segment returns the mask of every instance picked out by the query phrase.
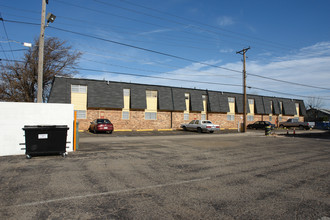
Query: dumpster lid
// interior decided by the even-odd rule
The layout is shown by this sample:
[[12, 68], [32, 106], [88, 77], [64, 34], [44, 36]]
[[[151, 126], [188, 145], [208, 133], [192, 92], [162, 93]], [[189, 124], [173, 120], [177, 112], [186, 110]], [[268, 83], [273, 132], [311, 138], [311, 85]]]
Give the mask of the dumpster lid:
[[69, 129], [67, 125], [25, 125], [23, 129], [23, 130], [34, 129], [47, 129], [62, 128]]

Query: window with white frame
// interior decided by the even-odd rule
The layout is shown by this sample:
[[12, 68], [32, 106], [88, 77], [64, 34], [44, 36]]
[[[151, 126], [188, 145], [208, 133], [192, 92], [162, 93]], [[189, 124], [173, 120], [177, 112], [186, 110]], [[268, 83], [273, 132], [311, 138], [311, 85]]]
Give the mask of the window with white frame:
[[157, 91], [146, 90], [146, 97], [157, 98]]
[[247, 115], [247, 121], [254, 121], [254, 115]]
[[189, 120], [189, 113], [184, 113], [184, 120]]
[[229, 115], [228, 113], [227, 118], [227, 120], [230, 121], [234, 121], [235, 119], [235, 115]]
[[145, 112], [145, 120], [157, 120], [157, 112]]
[[250, 105], [254, 105], [254, 99], [248, 99], [248, 104]]
[[206, 114], [201, 114], [201, 120], [206, 120]]
[[122, 111], [122, 119], [127, 120], [129, 120], [129, 111]]
[[130, 96], [130, 89], [123, 89], [123, 95], [126, 96]]
[[74, 93], [87, 93], [87, 86], [83, 85], [71, 85], [71, 92]]
[[235, 102], [235, 98], [231, 97], [228, 97], [228, 102], [230, 103], [234, 103]]
[[270, 115], [269, 117], [269, 121], [272, 121], [272, 116]]
[[86, 119], [86, 110], [75, 110], [76, 113], [77, 111], [77, 119]]

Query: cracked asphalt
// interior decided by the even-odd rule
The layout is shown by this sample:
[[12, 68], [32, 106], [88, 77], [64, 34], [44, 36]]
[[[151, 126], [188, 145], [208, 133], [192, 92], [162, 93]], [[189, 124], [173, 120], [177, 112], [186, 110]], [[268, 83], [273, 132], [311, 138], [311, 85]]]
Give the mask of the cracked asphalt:
[[284, 131], [278, 131], [276, 135], [265, 137], [262, 131], [250, 131], [244, 134], [235, 132], [227, 134], [220, 132], [216, 134], [175, 133], [156, 133], [152, 135], [136, 134], [109, 135], [105, 134], [94, 135], [86, 133], [80, 135], [79, 150], [71, 153], [65, 158], [58, 156], [43, 156], [26, 159], [24, 155], [16, 156], [0, 157], [0, 219], [304, 219], [327, 220], [330, 216], [330, 133], [323, 131], [297, 131], [296, 135], [286, 135]]

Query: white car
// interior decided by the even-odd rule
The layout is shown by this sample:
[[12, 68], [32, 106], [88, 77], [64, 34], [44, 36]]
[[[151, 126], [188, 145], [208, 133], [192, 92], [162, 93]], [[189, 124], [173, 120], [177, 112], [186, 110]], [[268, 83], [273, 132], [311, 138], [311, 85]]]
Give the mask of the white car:
[[208, 132], [212, 133], [215, 131], [219, 131], [221, 126], [213, 124], [211, 121], [207, 120], [192, 120], [190, 123], [186, 124], [181, 124], [181, 128], [183, 128], [183, 130], [191, 130], [199, 132], [197, 133]]

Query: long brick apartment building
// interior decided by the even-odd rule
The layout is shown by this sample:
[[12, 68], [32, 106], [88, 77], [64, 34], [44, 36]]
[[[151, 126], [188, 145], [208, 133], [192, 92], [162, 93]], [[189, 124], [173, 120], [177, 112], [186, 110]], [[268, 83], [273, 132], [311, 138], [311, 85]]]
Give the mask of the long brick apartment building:
[[[79, 130], [87, 130], [91, 121], [97, 118], [109, 118], [114, 125], [115, 130], [165, 129], [175, 129], [179, 128], [181, 123], [186, 123], [194, 119], [207, 119], [219, 125], [223, 129], [237, 128], [239, 124], [243, 122], [243, 94], [234, 93], [175, 87], [130, 83], [109, 81], [60, 77], [55, 77], [48, 102], [51, 103], [72, 103], [77, 114], [79, 125]], [[247, 95], [248, 100], [247, 105], [247, 122], [252, 123], [259, 120], [266, 120], [276, 124], [289, 118], [298, 118], [302, 122], [306, 114], [306, 110], [302, 100], [254, 95]]]

